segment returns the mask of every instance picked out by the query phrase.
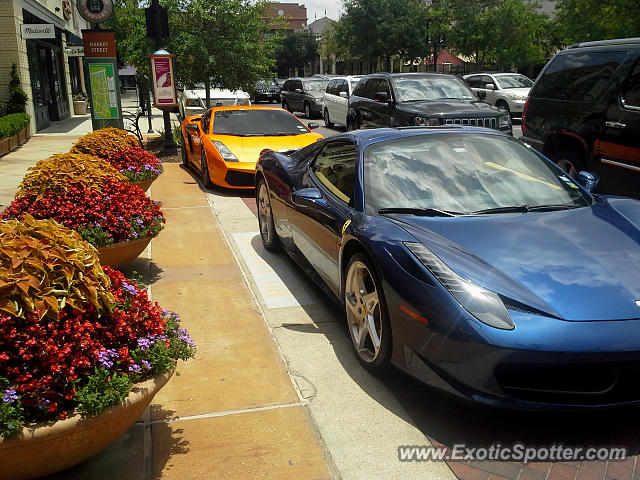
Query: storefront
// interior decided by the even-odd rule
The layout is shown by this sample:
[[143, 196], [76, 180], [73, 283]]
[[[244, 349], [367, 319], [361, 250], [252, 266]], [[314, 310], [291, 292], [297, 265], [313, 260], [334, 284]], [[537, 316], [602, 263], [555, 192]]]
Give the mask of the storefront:
[[[53, 121], [58, 121], [69, 117], [70, 113], [65, 71], [63, 61], [64, 57], [63, 53], [62, 30], [56, 27], [54, 38], [38, 39], [26, 39], [27, 54], [32, 94], [31, 99], [33, 103], [36, 126], [37, 130], [45, 128]], [[46, 23], [38, 17], [23, 9], [24, 24], [35, 24]]]

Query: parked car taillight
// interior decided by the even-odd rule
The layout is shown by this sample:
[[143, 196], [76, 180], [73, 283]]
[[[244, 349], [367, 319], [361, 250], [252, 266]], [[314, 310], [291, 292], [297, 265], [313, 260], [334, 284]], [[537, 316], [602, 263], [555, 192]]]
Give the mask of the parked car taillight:
[[529, 103], [529, 97], [527, 97], [527, 99], [523, 108], [521, 120], [521, 127], [522, 135], [526, 135], [525, 130], [525, 126], [527, 110]]

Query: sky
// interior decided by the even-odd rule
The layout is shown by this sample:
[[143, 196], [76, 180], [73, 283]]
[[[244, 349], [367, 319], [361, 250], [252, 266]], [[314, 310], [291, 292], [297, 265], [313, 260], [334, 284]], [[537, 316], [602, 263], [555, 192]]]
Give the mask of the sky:
[[[298, 0], [297, 3], [306, 5], [307, 10], [308, 24], [312, 23], [315, 20], [324, 17], [326, 8], [326, 16], [334, 20], [337, 20], [342, 4], [341, 0]], [[284, 1], [293, 3], [296, 0], [282, 0]], [[317, 15], [317, 18], [314, 16]]]

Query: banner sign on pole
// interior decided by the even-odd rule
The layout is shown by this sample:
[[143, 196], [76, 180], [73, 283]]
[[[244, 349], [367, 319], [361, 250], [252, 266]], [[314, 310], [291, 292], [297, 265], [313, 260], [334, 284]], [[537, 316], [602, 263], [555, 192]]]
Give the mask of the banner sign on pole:
[[175, 84], [175, 78], [173, 70], [173, 58], [174, 56], [165, 51], [159, 51], [151, 55], [152, 78], [154, 97], [155, 102], [153, 106], [157, 108], [170, 107], [177, 107], [176, 91]]
[[120, 85], [117, 65], [114, 32], [101, 30], [83, 30], [84, 59], [86, 82], [89, 88], [89, 97], [91, 108], [93, 130], [108, 127], [123, 128], [122, 112], [120, 94]]

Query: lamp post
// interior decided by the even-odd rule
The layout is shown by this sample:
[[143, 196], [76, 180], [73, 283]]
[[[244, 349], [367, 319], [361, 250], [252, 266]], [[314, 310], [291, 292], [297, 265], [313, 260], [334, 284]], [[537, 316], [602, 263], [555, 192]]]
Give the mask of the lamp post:
[[[166, 10], [161, 7], [158, 0], [152, 0], [148, 15], [151, 15], [153, 35], [155, 44], [156, 53], [163, 51], [163, 15], [166, 15]], [[175, 154], [177, 151], [177, 145], [173, 139], [170, 115], [170, 111], [175, 107], [164, 107], [160, 107], [163, 113], [164, 127], [164, 151], [168, 154]], [[156, 94], [155, 102], [157, 107], [158, 103], [156, 83], [154, 83], [154, 90]], [[165, 32], [168, 36], [168, 29], [165, 25]], [[171, 78], [171, 82], [175, 82], [175, 78]], [[156, 80], [152, 77], [151, 81], [156, 82]], [[153, 76], [153, 67], [152, 69], [152, 76]]]

